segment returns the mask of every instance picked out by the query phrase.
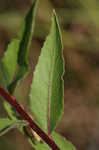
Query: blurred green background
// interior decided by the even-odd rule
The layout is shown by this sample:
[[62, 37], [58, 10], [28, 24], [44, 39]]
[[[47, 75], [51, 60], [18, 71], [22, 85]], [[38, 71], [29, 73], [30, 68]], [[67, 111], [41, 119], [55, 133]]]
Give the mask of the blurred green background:
[[[36, 20], [36, 25], [34, 35], [31, 46], [29, 59], [31, 68], [30, 72], [26, 78], [20, 84], [17, 89], [16, 95], [18, 100], [27, 107], [26, 108], [29, 112], [29, 96], [28, 96], [32, 79], [34, 69], [41, 51], [45, 38], [49, 32], [51, 23], [52, 10], [55, 9], [58, 16], [61, 28], [64, 48], [65, 68], [66, 69], [64, 77], [65, 83], [64, 88], [65, 86], [65, 108], [63, 117], [58, 126], [56, 130], [63, 135], [74, 144], [77, 148], [77, 150], [99, 150], [99, 1], [97, 0], [39, 0], [39, 4], [38, 9]], [[31, 6], [34, 0], [0, 0], [0, 59], [2, 58], [9, 42], [10, 42], [12, 38], [17, 37], [17, 33], [19, 29], [25, 15]], [[7, 150], [31, 150], [33, 149], [24, 136], [16, 130], [14, 129], [1, 138], [0, 136], [0, 149]], [[8, 116], [7, 115], [2, 106], [1, 100], [0, 102], [0, 117]]]

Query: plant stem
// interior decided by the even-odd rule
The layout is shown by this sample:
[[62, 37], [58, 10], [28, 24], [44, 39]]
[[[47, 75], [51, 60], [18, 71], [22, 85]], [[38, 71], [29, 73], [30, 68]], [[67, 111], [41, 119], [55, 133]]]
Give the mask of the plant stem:
[[38, 126], [27, 113], [21, 105], [17, 102], [15, 97], [14, 96], [10, 96], [4, 89], [0, 87], [0, 95], [2, 95], [8, 103], [12, 105], [22, 118], [22, 119], [27, 121], [29, 125], [42, 139], [49, 145], [52, 150], [60, 150], [60, 149], [52, 139]]

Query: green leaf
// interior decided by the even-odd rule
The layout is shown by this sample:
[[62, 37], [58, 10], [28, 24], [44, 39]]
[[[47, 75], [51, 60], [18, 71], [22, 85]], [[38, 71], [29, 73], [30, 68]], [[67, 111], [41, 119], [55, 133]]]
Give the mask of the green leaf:
[[51, 31], [44, 44], [44, 46], [42, 49], [41, 54], [39, 58], [38, 63], [35, 70], [34, 74], [34, 78], [31, 86], [30, 97], [30, 103], [31, 109], [35, 117], [35, 120], [38, 124], [46, 133], [50, 134], [56, 126], [61, 117], [63, 113], [63, 97], [64, 99], [63, 92], [63, 82], [62, 78], [64, 70], [64, 64], [62, 56], [62, 44], [60, 31], [58, 23], [58, 20], [55, 13], [53, 13], [52, 20], [52, 24]]
[[[18, 40], [12, 40], [11, 44], [9, 45], [7, 50], [2, 60], [1, 66], [2, 64], [2, 70], [4, 74], [4, 78], [5, 78], [7, 84], [8, 90], [11, 93], [13, 93], [19, 80], [21, 80], [27, 73], [29, 69], [28, 62], [28, 56], [30, 44], [31, 41], [34, 28], [35, 20], [36, 11], [37, 3], [38, 0], [35, 0], [32, 6], [24, 20], [24, 22], [22, 26], [21, 30], [18, 35]], [[15, 73], [16, 71], [16, 75]]]
[[19, 46], [19, 40], [13, 39], [12, 41], [8, 46], [8, 47], [7, 51], [6, 51], [4, 56], [1, 62], [1, 67], [3, 74], [3, 78], [4, 78], [6, 82], [4, 83], [6, 83], [6, 87], [13, 81], [17, 66], [17, 57]]
[[15, 110], [8, 102], [4, 101], [3, 105], [4, 103], [4, 108], [5, 108], [7, 112], [9, 117], [13, 120], [20, 120], [21, 119], [17, 112]]
[[52, 135], [52, 136], [54, 140], [61, 150], [75, 150], [75, 147], [68, 141], [63, 137], [57, 133], [54, 132]]
[[2, 118], [4, 119], [0, 119], [0, 136], [4, 135], [6, 133], [12, 129], [14, 128], [18, 128], [22, 126], [26, 126], [26, 122], [24, 121], [20, 121], [10, 120], [7, 118]]
[[6, 118], [2, 119], [0, 117], [0, 132], [2, 130], [13, 123], [15, 122], [12, 120], [10, 120]]
[[28, 57], [30, 45], [30, 43], [32, 39], [32, 35], [34, 30], [35, 20], [36, 12], [37, 4], [38, 0], [35, 0], [29, 12], [25, 18], [24, 20], [24, 24], [22, 25], [22, 29], [20, 33], [19, 32], [19, 36], [21, 40], [20, 39], [20, 44], [18, 56], [18, 69], [17, 73], [16, 78], [9, 87], [9, 90], [13, 92], [13, 91], [15, 88], [19, 80], [23, 78], [28, 72], [29, 70]]
[[[56, 144], [59, 146], [60, 150], [76, 150], [74, 146], [68, 141], [63, 137], [57, 133], [53, 132], [52, 135], [51, 135]], [[34, 142], [36, 143], [31, 142], [32, 146], [36, 149], [34, 150], [51, 150], [47, 144], [36, 141]]]
[[24, 66], [26, 65], [27, 67], [28, 63], [28, 57], [30, 44], [32, 37], [33, 32], [34, 30], [35, 20], [37, 5], [38, 0], [35, 0], [32, 6], [24, 20], [24, 24], [22, 25], [22, 29], [20, 33], [19, 32], [19, 36], [21, 40], [20, 44], [20, 48], [18, 56], [18, 61], [19, 65]]

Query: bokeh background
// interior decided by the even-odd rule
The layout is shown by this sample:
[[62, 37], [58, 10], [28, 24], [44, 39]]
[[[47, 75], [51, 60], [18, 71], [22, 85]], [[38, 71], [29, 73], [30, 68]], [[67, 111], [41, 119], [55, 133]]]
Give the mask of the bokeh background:
[[[45, 38], [48, 34], [50, 29], [51, 21], [51, 17], [53, 9], [55, 9], [58, 16], [61, 28], [64, 48], [65, 68], [66, 69], [64, 77], [65, 97], [65, 105], [64, 114], [56, 130], [63, 135], [69, 140], [76, 146], [77, 150], [99, 150], [99, 1], [97, 0], [39, 0], [38, 10], [36, 20], [36, 25], [34, 35], [32, 41], [30, 52], [29, 60], [31, 68], [30, 72], [26, 78], [21, 82], [17, 89], [16, 94], [17, 98], [21, 103], [25, 105], [27, 110], [29, 110], [29, 96], [28, 96], [32, 79], [34, 69], [41, 51]], [[34, 0], [0, 0], [0, 60], [5, 52], [8, 45], [12, 38], [17, 37], [17, 33], [19, 29], [24, 17], [31, 6]], [[31, 150], [33, 149], [24, 136], [16, 130], [14, 129], [1, 138], [0, 136], [0, 150]], [[0, 102], [0, 116], [3, 117], [7, 116], [7, 115], [3, 108], [1, 101]]]

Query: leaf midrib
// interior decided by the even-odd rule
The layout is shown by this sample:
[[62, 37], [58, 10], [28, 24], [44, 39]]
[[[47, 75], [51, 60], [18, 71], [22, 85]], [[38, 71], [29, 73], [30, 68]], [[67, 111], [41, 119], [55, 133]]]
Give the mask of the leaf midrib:
[[53, 75], [55, 63], [54, 59], [55, 61], [55, 51], [54, 49], [54, 53], [52, 57], [52, 61], [50, 62], [52, 62], [50, 66], [51, 69], [50, 72], [48, 86], [48, 117], [47, 115], [48, 119], [47, 126], [48, 130], [47, 128], [48, 131], [48, 135], [50, 135], [51, 131], [50, 130], [50, 110], [51, 96], [51, 91], [52, 87]]

